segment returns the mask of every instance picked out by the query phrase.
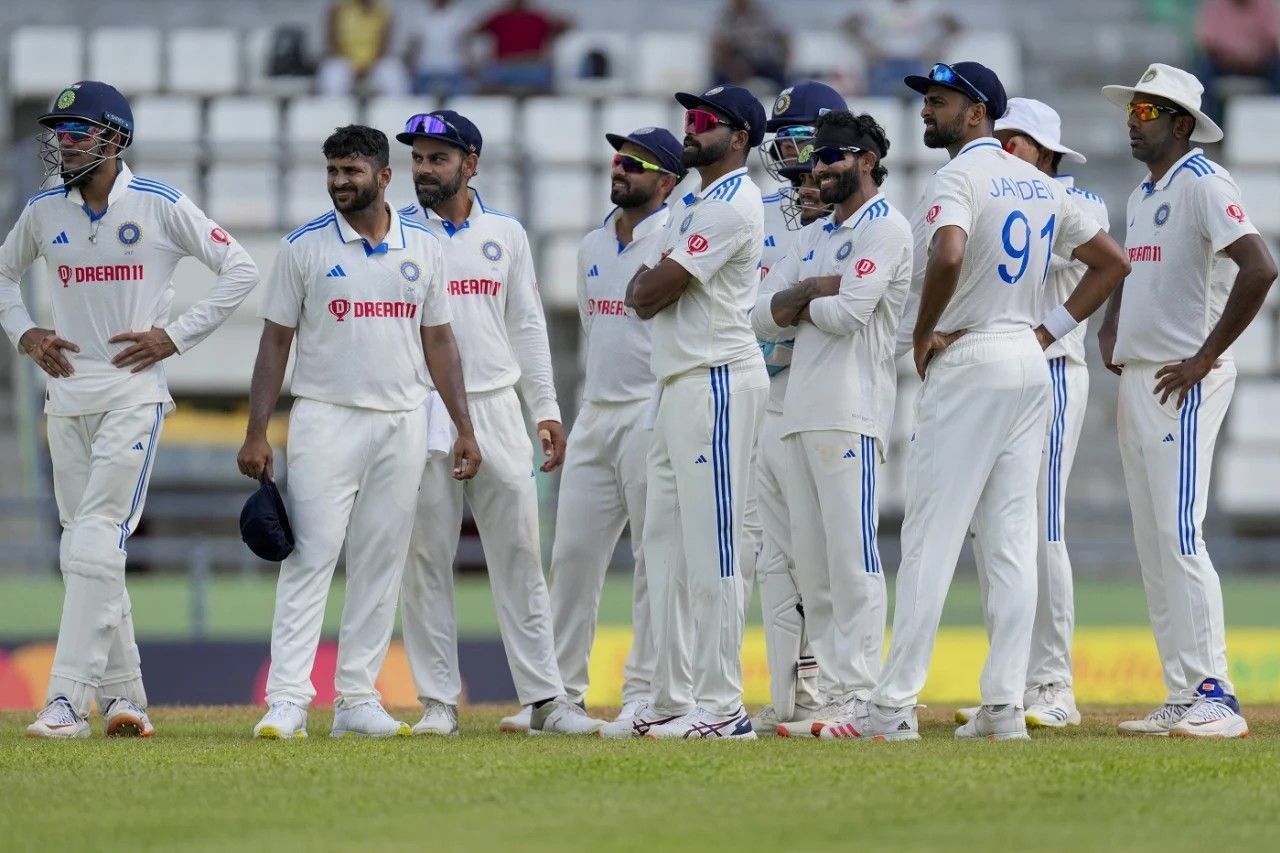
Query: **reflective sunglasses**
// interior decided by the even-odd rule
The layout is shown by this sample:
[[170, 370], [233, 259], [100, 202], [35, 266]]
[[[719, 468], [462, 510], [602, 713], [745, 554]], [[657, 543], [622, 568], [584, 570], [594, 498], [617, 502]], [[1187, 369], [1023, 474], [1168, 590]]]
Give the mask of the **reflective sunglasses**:
[[90, 138], [93, 134], [95, 126], [85, 122], [62, 122], [54, 125], [51, 129], [55, 137], [60, 141], [64, 139], [73, 142], [79, 142]]
[[815, 147], [810, 145], [799, 151], [799, 162], [805, 163], [815, 160], [829, 166], [843, 161], [846, 153], [859, 154], [864, 150], [853, 146], [827, 146]]
[[935, 82], [959, 89], [975, 101], [981, 103], [987, 103], [988, 99], [982, 92], [962, 75], [957, 72], [950, 66], [944, 63], [938, 63], [933, 66], [928, 75], [929, 79]]
[[629, 154], [616, 153], [612, 159], [612, 166], [621, 168], [625, 173], [638, 174], [648, 171], [653, 171], [663, 173], [670, 173], [666, 169]]
[[451, 123], [434, 114], [419, 114], [411, 117], [406, 122], [404, 132], [413, 135], [423, 135], [444, 136], [462, 143], [463, 141], [459, 132]]
[[1175, 108], [1148, 103], [1127, 104], [1127, 115], [1136, 116], [1140, 122], [1149, 122], [1157, 119], [1162, 112], [1177, 116], [1186, 113], [1182, 110]]
[[694, 135], [699, 135], [722, 125], [733, 129], [737, 129], [735, 125], [727, 119], [723, 119], [711, 112], [701, 109], [688, 109], [685, 114], [685, 132]]

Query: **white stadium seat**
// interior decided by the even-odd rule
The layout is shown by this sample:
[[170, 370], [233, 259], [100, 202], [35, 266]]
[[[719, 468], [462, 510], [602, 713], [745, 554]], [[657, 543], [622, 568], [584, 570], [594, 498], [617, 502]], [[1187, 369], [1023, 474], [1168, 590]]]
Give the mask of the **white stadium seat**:
[[166, 95], [150, 95], [136, 98], [131, 105], [135, 124], [135, 136], [132, 148], [138, 157], [149, 161], [191, 161], [198, 155], [202, 142], [202, 112], [199, 100], [191, 97]]
[[1022, 92], [1022, 65], [1020, 48], [1016, 36], [1011, 32], [981, 28], [964, 29], [949, 41], [944, 52], [945, 62], [979, 61], [997, 74], [1009, 97]]
[[538, 276], [539, 288], [545, 309], [577, 311], [577, 251], [581, 238], [565, 235], [546, 238], [537, 247]]
[[88, 73], [90, 79], [108, 81], [126, 95], [159, 91], [161, 79], [161, 36], [157, 29], [149, 27], [102, 27], [90, 30], [88, 41]]
[[315, 218], [332, 206], [332, 199], [328, 196], [325, 163], [318, 154], [313, 161], [296, 161], [289, 167], [284, 180], [284, 200], [283, 221], [285, 229], [295, 228]]
[[524, 105], [521, 135], [527, 146], [526, 155], [535, 163], [566, 164], [587, 164], [598, 147], [594, 142], [596, 134], [590, 102], [582, 98], [568, 96], [530, 97]]
[[1237, 369], [1241, 375], [1261, 375], [1271, 373], [1276, 364], [1276, 345], [1274, 336], [1275, 316], [1264, 307], [1231, 347]]
[[213, 159], [275, 160], [278, 154], [281, 134], [278, 100], [268, 97], [225, 97], [215, 99], [211, 102], [208, 113], [208, 131], [207, 140]]
[[1280, 132], [1280, 97], [1242, 95], [1230, 99], [1227, 104], [1224, 132], [1225, 160], [1232, 165], [1233, 174], [1240, 166], [1272, 166], [1280, 163], [1280, 152], [1275, 149], [1274, 140]]
[[799, 30], [792, 34], [791, 51], [792, 79], [808, 78], [826, 80], [840, 90], [844, 84], [863, 79], [865, 72], [865, 61], [855, 44], [837, 27], [822, 30]]
[[[549, 167], [533, 171], [533, 183], [530, 199], [531, 208], [529, 218], [541, 233], [574, 232], [580, 236], [603, 216], [603, 209], [598, 217], [596, 213], [607, 199], [607, 187], [602, 172], [597, 180], [598, 170], [564, 167]], [[604, 199], [597, 203], [596, 198]]]
[[382, 131], [387, 135], [392, 149], [392, 162], [393, 168], [399, 160], [396, 153], [397, 146], [406, 151], [395, 139], [395, 135], [403, 131], [407, 119], [414, 115], [431, 111], [439, 107], [438, 100], [429, 96], [383, 96], [372, 99], [368, 104], [365, 119], [366, 124]]
[[514, 98], [503, 96], [464, 96], [451, 99], [444, 104], [445, 108], [456, 111], [472, 122], [479, 130], [483, 141], [482, 154], [493, 154], [502, 159], [509, 159], [517, 142], [515, 125], [516, 103]]
[[305, 161], [320, 161], [322, 157], [321, 147], [324, 141], [337, 127], [357, 123], [359, 119], [359, 105], [354, 97], [334, 96], [293, 98], [286, 103], [284, 126], [284, 139], [287, 151], [291, 157]]
[[1280, 232], [1280, 175], [1273, 169], [1244, 168], [1232, 170], [1232, 176], [1240, 188], [1244, 206], [1252, 222], [1263, 234], [1274, 235]]
[[1249, 515], [1274, 517], [1280, 507], [1280, 449], [1274, 449], [1269, 452], [1250, 447], [1229, 446], [1224, 448], [1214, 474], [1215, 493], [1219, 504], [1226, 513], [1233, 515]]
[[9, 43], [9, 63], [8, 86], [12, 95], [19, 98], [34, 97], [51, 102], [61, 89], [70, 83], [84, 78], [84, 40], [81, 29], [74, 27], [21, 27], [14, 31]]
[[241, 36], [232, 28], [177, 28], [169, 31], [166, 38], [165, 87], [170, 92], [210, 96], [232, 94], [239, 88], [241, 66]]
[[[556, 39], [553, 48], [553, 67], [557, 91], [569, 94], [595, 96], [623, 94], [629, 84], [627, 70], [630, 64], [631, 38], [625, 31], [571, 30]], [[586, 56], [593, 51], [601, 53], [607, 65], [608, 76], [594, 78], [583, 77], [581, 73]]]
[[1270, 446], [1280, 449], [1280, 437], [1275, 428], [1280, 421], [1280, 381], [1268, 380], [1241, 381], [1237, 384], [1228, 415], [1228, 435], [1232, 444], [1238, 446]]
[[210, 216], [229, 229], [246, 228], [279, 229], [280, 224], [278, 172], [274, 163], [238, 163], [234, 164], [215, 164], [209, 171], [207, 183], [207, 211]]
[[710, 77], [710, 63], [708, 39], [704, 33], [676, 31], [650, 31], [637, 34], [631, 55], [632, 69], [632, 90], [642, 94], [670, 97], [674, 91], [702, 92], [707, 88]]

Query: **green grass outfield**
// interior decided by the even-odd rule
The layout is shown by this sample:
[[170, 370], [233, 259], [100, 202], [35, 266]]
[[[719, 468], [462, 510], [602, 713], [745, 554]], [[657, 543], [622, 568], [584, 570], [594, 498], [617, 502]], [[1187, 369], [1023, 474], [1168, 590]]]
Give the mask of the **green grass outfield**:
[[[207, 637], [224, 639], [252, 639], [269, 637], [275, 590], [274, 574], [255, 578], [221, 577], [209, 584]], [[63, 588], [57, 579], [4, 579], [0, 581], [0, 639], [51, 637], [57, 633]], [[131, 577], [128, 582], [138, 636], [149, 639], [187, 637], [191, 629], [191, 592], [187, 579], [178, 577]], [[1077, 623], [1082, 626], [1147, 625], [1146, 608], [1141, 585], [1135, 580], [1081, 581], [1076, 583]], [[1280, 619], [1280, 578], [1241, 577], [1224, 579], [1223, 588], [1229, 627], [1275, 627]], [[457, 598], [460, 634], [472, 636], [496, 636], [497, 624], [486, 577], [467, 577], [458, 579]], [[943, 620], [946, 625], [981, 625], [977, 580], [962, 577], [952, 586]], [[612, 575], [606, 582], [600, 613], [601, 624], [630, 624], [630, 578]], [[342, 601], [342, 585], [338, 583], [331, 592], [325, 618], [325, 633], [336, 636]], [[892, 597], [893, 576], [887, 584]]]
[[154, 711], [159, 734], [149, 741], [100, 739], [69, 742], [30, 741], [21, 736], [28, 714], [0, 714], [0, 837], [3, 850], [187, 851], [264, 850], [586, 850], [693, 851], [940, 850], [1132, 851], [1274, 850], [1280, 787], [1280, 710], [1250, 709], [1254, 737], [1230, 742], [1121, 738], [1111, 733], [1118, 714], [1090, 715], [1081, 729], [1035, 735], [1034, 743], [955, 742], [941, 711], [929, 711], [922, 742], [895, 744], [772, 739], [751, 743], [625, 742], [496, 734], [500, 708], [465, 712], [460, 739], [330, 740], [328, 714], [313, 712], [307, 741], [256, 742], [247, 738], [259, 709], [160, 709]]

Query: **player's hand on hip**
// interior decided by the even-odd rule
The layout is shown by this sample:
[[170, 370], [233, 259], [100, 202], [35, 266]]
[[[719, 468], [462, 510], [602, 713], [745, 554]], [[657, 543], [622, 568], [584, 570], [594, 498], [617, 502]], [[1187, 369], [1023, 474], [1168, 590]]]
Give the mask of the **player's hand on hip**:
[[1155, 374], [1157, 381], [1153, 393], [1160, 396], [1162, 406], [1173, 394], [1177, 393], [1176, 408], [1181, 408], [1189, 391], [1213, 369], [1220, 365], [1220, 361], [1211, 360], [1198, 354], [1177, 364], [1167, 365], [1159, 369]]
[[1037, 325], [1033, 331], [1042, 350], [1047, 350], [1056, 340], [1049, 331], [1042, 325]]
[[918, 374], [922, 381], [925, 379], [926, 371], [929, 364], [936, 355], [966, 333], [966, 330], [959, 330], [944, 334], [934, 333], [929, 337], [914, 341], [914, 361]]
[[542, 472], [551, 472], [560, 467], [564, 460], [566, 448], [566, 439], [560, 422], [552, 420], [538, 421], [537, 430], [544, 456], [546, 460], [541, 467]]
[[273, 459], [273, 453], [269, 442], [265, 435], [247, 436], [237, 456], [237, 462], [240, 472], [254, 479], [261, 480], [265, 477], [267, 481], [274, 482]]
[[1121, 365], [1117, 365], [1113, 361], [1116, 336], [1114, 332], [1109, 332], [1104, 329], [1099, 331], [1098, 337], [1099, 349], [1101, 355], [1105, 366], [1109, 371], [1117, 375], [1121, 375], [1123, 369]]
[[452, 475], [455, 480], [468, 480], [473, 478], [477, 473], [482, 462], [482, 456], [477, 442], [474, 435], [459, 435], [453, 447], [454, 465]]
[[123, 368], [133, 365], [132, 373], [140, 372], [177, 352], [176, 346], [166, 331], [160, 327], [154, 327], [146, 332], [124, 332], [110, 338], [108, 343], [120, 343], [131, 342], [130, 346], [115, 355], [111, 361], [114, 366]]
[[74, 370], [62, 350], [79, 353], [80, 349], [77, 345], [58, 336], [54, 330], [41, 328], [31, 328], [19, 338], [19, 347], [48, 375], [55, 378], [64, 378], [73, 375]]

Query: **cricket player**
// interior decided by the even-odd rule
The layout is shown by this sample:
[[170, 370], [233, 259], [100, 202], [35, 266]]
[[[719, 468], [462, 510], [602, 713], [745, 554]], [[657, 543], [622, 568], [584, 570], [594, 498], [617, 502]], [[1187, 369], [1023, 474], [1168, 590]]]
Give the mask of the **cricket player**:
[[[60, 176], [61, 184], [31, 197], [0, 249], [0, 322], [13, 345], [47, 373], [45, 409], [55, 497], [62, 529], [59, 557], [66, 592], [45, 706], [26, 733], [33, 738], [88, 738], [87, 716], [94, 701], [104, 715], [106, 735], [153, 736], [125, 581], [126, 542], [140, 521], [164, 417], [174, 409], [161, 360], [199, 344], [225, 321], [258, 282], [258, 270], [243, 248], [178, 190], [132, 173], [122, 158], [135, 133], [130, 105], [117, 89], [100, 81], [83, 81], [64, 88], [39, 120], [46, 177]], [[210, 293], [173, 321], [169, 320], [173, 270], [184, 257], [196, 257], [219, 277]], [[57, 279], [52, 282], [53, 329], [37, 325], [23, 303], [19, 281], [28, 267], [42, 256]]]
[[471, 482], [454, 482], [447, 460], [427, 461], [403, 585], [403, 634], [409, 665], [425, 712], [414, 733], [456, 735], [461, 683], [458, 665], [453, 565], [460, 534], [464, 496], [470, 504], [483, 545], [504, 646], [520, 703], [528, 708], [501, 723], [503, 728], [566, 734], [591, 734], [601, 726], [566, 696], [556, 661], [547, 584], [542, 572], [533, 452], [516, 391], [517, 383], [537, 425], [545, 460], [540, 470], [551, 472], [563, 462], [565, 444], [552, 377], [548, 338], [527, 236], [518, 220], [488, 208], [468, 184], [477, 171], [483, 140], [477, 126], [455, 111], [443, 110], [412, 116], [396, 140], [412, 148], [413, 180], [419, 204], [401, 209], [401, 216], [424, 225], [442, 243], [448, 296], [462, 359], [468, 405], [485, 466]]
[[[979, 523], [991, 647], [981, 678], [982, 708], [956, 734], [957, 738], [1026, 739], [1022, 705], [1036, 599], [1036, 486], [1049, 409], [1050, 377], [1043, 350], [1099, 307], [1128, 270], [1120, 248], [1070, 200], [1065, 187], [1004, 150], [993, 136], [993, 121], [1004, 115], [1007, 97], [996, 74], [979, 63], [935, 64], [927, 76], [908, 76], [905, 84], [923, 95], [924, 144], [947, 149], [952, 159], [931, 177], [915, 219], [919, 310], [913, 332], [913, 361], [924, 383], [916, 402], [916, 427], [907, 462], [907, 491], [892, 640], [879, 682], [864, 701], [856, 699], [850, 716], [823, 727], [819, 736], [918, 739], [916, 700], [925, 680], [946, 592], [972, 518]], [[1040, 307], [1051, 252], [1083, 261], [1089, 269], [1066, 302], [1045, 312]]]
[[[1051, 379], [1051, 408], [1037, 489], [1039, 540], [1037, 556], [1038, 593], [1024, 703], [1027, 725], [1058, 728], [1081, 723], [1072, 688], [1071, 650], [1074, 624], [1072, 568], [1065, 541], [1065, 490], [1083, 426], [1089, 386], [1084, 350], [1085, 321], [1045, 351]], [[1070, 198], [1107, 232], [1110, 222], [1103, 198], [1075, 185], [1073, 176], [1058, 173], [1063, 160], [1084, 164], [1087, 158], [1061, 143], [1061, 121], [1056, 111], [1041, 101], [1010, 97], [1006, 114], [995, 122], [995, 135], [1008, 152], [1030, 163], [1065, 186]], [[1062, 304], [1077, 286], [1085, 268], [1083, 263], [1052, 257], [1044, 292], [1046, 307]], [[975, 707], [959, 710], [956, 721], [964, 723], [978, 711]]]
[[1168, 693], [1165, 702], [1144, 719], [1120, 723], [1121, 733], [1191, 737], [1242, 737], [1249, 733], [1228, 674], [1223, 605], [1219, 580], [1207, 550], [1202, 531], [1214, 446], [1234, 389], [1236, 370], [1229, 348], [1257, 314], [1277, 273], [1274, 261], [1242, 205], [1239, 189], [1227, 172], [1191, 143], [1217, 143], [1224, 134], [1200, 109], [1203, 86], [1192, 74], [1157, 62], [1149, 66], [1135, 86], [1106, 86], [1102, 93], [1112, 103], [1127, 109], [1131, 152], [1150, 172], [1128, 199], [1126, 247], [1133, 271], [1111, 300], [1099, 336], [1104, 361], [1119, 377], [1118, 433], [1148, 609]]
[[683, 164], [700, 172], [701, 188], [676, 202], [652, 266], [642, 266], [629, 285], [626, 302], [644, 320], [652, 319], [652, 367], [659, 384], [655, 400], [653, 447], [649, 456], [645, 541], [656, 662], [650, 700], [631, 720], [611, 723], [600, 730], [604, 736], [668, 738], [756, 738], [742, 703], [741, 664], [744, 589], [739, 572], [743, 506], [752, 450], [767, 394], [768, 374], [746, 315], [758, 286], [763, 227], [760, 191], [747, 174], [746, 157], [763, 140], [766, 118], [758, 99], [744, 88], [724, 84], [699, 95], [676, 93], [686, 112]]
[[[770, 378], [770, 390], [752, 464], [752, 477], [744, 519], [744, 555], [757, 553], [753, 542], [761, 540], [756, 559], [744, 558], [743, 582], [745, 586], [744, 604], [749, 608], [754, 580], [759, 579], [769, 661], [771, 703], [760, 710], [751, 722], [758, 735], [773, 735], [779, 723], [791, 720], [799, 706], [808, 716], [820, 706], [817, 665], [804, 635], [803, 607], [795, 584], [786, 501], [781, 484], [784, 477], [780, 436], [776, 428], [786, 391], [794, 328], [777, 337], [758, 335]], [[766, 232], [761, 272], [767, 281], [769, 271], [788, 255], [799, 229], [822, 215], [821, 205], [806, 206], [802, 200], [816, 200], [816, 190], [801, 198], [797, 188], [811, 178], [811, 163], [800, 163], [797, 152], [812, 140], [813, 123], [822, 113], [845, 108], [844, 99], [827, 85], [807, 80], [782, 90], [765, 127], [775, 135], [758, 149], [768, 174], [788, 184], [764, 199]]]
[[822, 203], [834, 205], [834, 213], [801, 232], [791, 255], [769, 274], [752, 316], [758, 332], [790, 327], [796, 337], [789, 382], [779, 421], [782, 478], [789, 512], [791, 548], [799, 590], [827, 704], [778, 726], [778, 734], [809, 736], [817, 725], [850, 716], [854, 697], [865, 697], [878, 679], [886, 613], [885, 586], [878, 553], [876, 479], [888, 439], [896, 388], [893, 346], [911, 277], [912, 237], [908, 221], [888, 204], [879, 189], [888, 172], [882, 164], [890, 143], [873, 117], [839, 110], [817, 119], [814, 137], [800, 154], [811, 163]]
[[656, 385], [651, 368], [650, 327], [623, 305], [627, 283], [662, 239], [668, 216], [667, 197], [685, 175], [681, 144], [667, 129], [643, 127], [627, 135], [605, 134], [616, 153], [612, 161], [610, 199], [616, 206], [601, 226], [585, 236], [579, 248], [577, 289], [579, 314], [585, 336], [585, 375], [582, 405], [569, 438], [559, 495], [557, 531], [552, 551], [549, 587], [557, 660], [569, 700], [582, 704], [588, 687], [588, 663], [596, 628], [600, 596], [609, 561], [624, 527], [629, 524], [634, 565], [632, 611], [633, 645], [624, 667], [623, 706], [617, 719], [630, 719], [649, 695], [654, 662], [643, 540], [647, 457], [653, 435], [644, 413]]
[[277, 400], [291, 345], [297, 339], [288, 442], [288, 510], [297, 545], [280, 566], [266, 695], [269, 710], [253, 730], [255, 738], [305, 738], [307, 709], [315, 694], [311, 676], [332, 575], [345, 538], [347, 583], [339, 639], [333, 736], [409, 736], [409, 725], [392, 718], [382, 706], [375, 684], [392, 635], [397, 597], [428, 445], [428, 370], [459, 432], [450, 463], [458, 479], [474, 476], [480, 459], [467, 411], [458, 352], [451, 328], [439, 241], [420, 224], [400, 217], [384, 200], [391, 177], [388, 140], [380, 130], [356, 125], [338, 128], [323, 144], [332, 209], [283, 238], [262, 309], [264, 325], [251, 386], [250, 419], [237, 464], [250, 477], [273, 479], [272, 451], [265, 432]]

